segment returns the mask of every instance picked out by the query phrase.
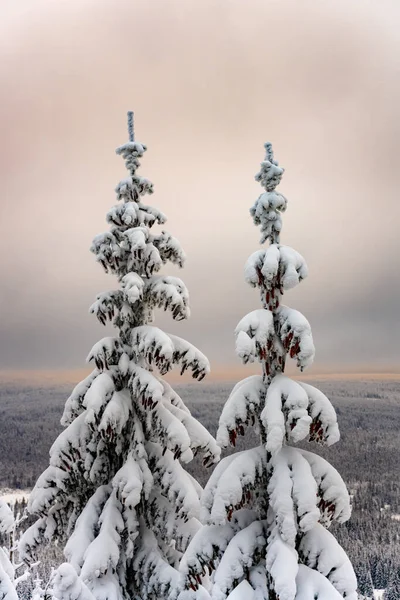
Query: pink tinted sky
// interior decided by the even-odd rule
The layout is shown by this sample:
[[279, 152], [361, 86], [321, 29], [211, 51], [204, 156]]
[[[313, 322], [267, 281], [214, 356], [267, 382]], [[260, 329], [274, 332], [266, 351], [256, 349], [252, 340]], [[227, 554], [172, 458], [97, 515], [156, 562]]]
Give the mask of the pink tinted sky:
[[280, 189], [289, 199], [282, 240], [306, 256], [311, 276], [284, 300], [304, 313], [312, 324], [317, 351], [315, 371], [396, 371], [400, 363], [398, 310], [400, 290], [399, 265], [399, 206], [400, 6], [397, 0], [316, 0], [134, 1], [70, 0], [4, 0], [0, 10], [1, 151], [0, 168], [1, 220], [0, 369], [74, 369], [82, 366], [92, 344], [105, 333], [87, 311], [97, 292], [114, 287], [116, 282], [103, 274], [88, 250], [93, 235], [105, 229], [105, 213], [114, 202], [113, 188], [126, 171], [113, 149], [126, 140], [125, 110], [135, 109], [137, 138], [149, 145], [140, 172], [154, 182], [156, 192], [150, 201], [169, 216], [167, 229], [181, 240], [189, 259], [181, 275], [191, 291], [192, 318], [186, 323], [173, 324], [167, 315], [160, 315], [159, 324], [197, 344], [209, 357], [216, 372], [235, 372], [233, 329], [244, 313], [259, 307], [257, 293], [243, 282], [243, 266], [249, 254], [258, 248], [259, 235], [247, 212], [260, 191], [253, 177], [263, 156], [263, 141], [270, 139], [286, 172]]

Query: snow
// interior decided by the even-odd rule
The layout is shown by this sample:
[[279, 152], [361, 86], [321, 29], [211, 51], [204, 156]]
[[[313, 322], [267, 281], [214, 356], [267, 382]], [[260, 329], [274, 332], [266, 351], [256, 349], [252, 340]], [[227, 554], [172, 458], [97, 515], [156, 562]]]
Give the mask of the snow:
[[308, 399], [307, 395], [300, 385], [288, 378], [282, 375], [277, 375], [272, 380], [267, 392], [264, 408], [261, 413], [261, 418], [267, 433], [266, 449], [274, 455], [279, 451], [283, 444], [286, 437], [295, 442], [305, 438], [308, 434], [311, 421], [307, 411], [308, 405]]
[[246, 580], [242, 580], [238, 586], [234, 588], [232, 592], [227, 596], [227, 599], [232, 600], [251, 600], [255, 599], [255, 595], [254, 590]]
[[19, 502], [23, 500], [23, 499], [28, 500], [30, 492], [30, 490], [26, 490], [14, 489], [5, 488], [0, 491], [0, 499], [8, 504], [13, 504], [17, 501]]
[[238, 532], [228, 544], [222, 557], [219, 565], [214, 574], [213, 580], [214, 582], [212, 593], [213, 600], [224, 600], [231, 590], [234, 584], [235, 580], [239, 580], [246, 575], [248, 569], [253, 565], [254, 554], [261, 553], [266, 543], [263, 526], [260, 521], [255, 521], [247, 527]]
[[217, 443], [223, 448], [227, 447], [232, 440], [232, 432], [235, 432], [243, 424], [248, 424], [250, 418], [254, 417], [259, 407], [265, 396], [265, 385], [261, 376], [255, 375], [247, 378], [236, 384], [224, 406], [219, 421], [219, 426], [217, 434]]
[[315, 350], [310, 325], [306, 318], [298, 311], [285, 306], [281, 306], [276, 310], [276, 315], [278, 322], [278, 332], [284, 348], [289, 354], [291, 358], [296, 358], [297, 365], [302, 371], [312, 364], [315, 354]]
[[316, 569], [323, 575], [328, 578], [337, 591], [348, 600], [357, 600], [357, 580], [352, 566], [346, 554], [332, 534], [318, 523], [302, 537], [299, 548], [299, 551], [305, 564], [312, 569]]
[[278, 290], [281, 294], [285, 290], [292, 289], [308, 276], [308, 269], [304, 258], [295, 250], [287, 246], [272, 244], [267, 249], [259, 250], [253, 253], [246, 262], [245, 269], [245, 280], [253, 287], [262, 287], [266, 290]]
[[266, 353], [272, 343], [275, 333], [273, 314], [269, 311], [262, 309], [258, 309], [246, 315], [238, 324], [235, 330], [236, 342], [236, 352], [241, 360], [245, 363], [254, 361], [256, 357], [262, 359], [266, 357]]
[[[266, 463], [266, 457], [264, 447], [259, 447], [237, 453], [223, 459], [217, 466], [209, 480], [205, 488], [202, 500], [203, 509], [207, 512], [203, 513], [205, 522], [210, 521], [216, 524], [223, 524], [232, 517], [233, 508], [239, 508], [245, 494], [262, 478]], [[206, 515], [209, 510], [209, 516], [207, 520]]]
[[266, 559], [266, 569], [272, 578], [275, 591], [280, 600], [293, 600], [296, 592], [296, 577], [299, 569], [297, 552], [289, 545], [283, 541], [276, 528], [274, 528], [269, 538]]
[[4, 534], [8, 534], [13, 530], [14, 526], [14, 517], [13, 512], [7, 503], [7, 501], [3, 495], [0, 499], [0, 533]]
[[54, 573], [52, 582], [53, 584], [53, 594], [57, 600], [95, 600], [95, 598], [84, 584], [79, 578], [73, 567], [67, 563], [62, 563]]
[[319, 600], [343, 600], [343, 597], [339, 593], [326, 578], [316, 571], [304, 565], [299, 565], [298, 574], [296, 580], [297, 592], [294, 600], [308, 600], [316, 598]]

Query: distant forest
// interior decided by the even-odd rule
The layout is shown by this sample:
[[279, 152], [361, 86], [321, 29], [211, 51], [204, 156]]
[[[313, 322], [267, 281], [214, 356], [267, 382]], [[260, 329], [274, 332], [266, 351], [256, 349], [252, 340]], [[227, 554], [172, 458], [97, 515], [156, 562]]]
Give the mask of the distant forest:
[[[353, 497], [353, 512], [351, 520], [344, 525], [335, 526], [335, 535], [350, 556], [358, 576], [360, 591], [367, 596], [372, 596], [372, 588], [382, 589], [387, 587], [393, 574], [400, 571], [400, 381], [316, 381], [311, 383], [322, 390], [332, 401], [337, 411], [341, 434], [341, 441], [328, 449], [314, 445], [312, 449], [327, 458], [339, 471], [346, 482]], [[62, 428], [59, 423], [65, 401], [71, 390], [65, 386], [59, 387], [33, 388], [9, 385], [0, 389], [0, 417], [2, 425], [0, 440], [0, 488], [32, 488], [39, 474], [47, 467], [49, 448]], [[201, 384], [174, 386], [194, 415], [214, 434], [222, 406], [232, 388], [232, 384]], [[196, 459], [191, 468], [203, 485], [210, 474]], [[259, 444], [258, 439], [245, 435], [238, 443], [239, 449]]]

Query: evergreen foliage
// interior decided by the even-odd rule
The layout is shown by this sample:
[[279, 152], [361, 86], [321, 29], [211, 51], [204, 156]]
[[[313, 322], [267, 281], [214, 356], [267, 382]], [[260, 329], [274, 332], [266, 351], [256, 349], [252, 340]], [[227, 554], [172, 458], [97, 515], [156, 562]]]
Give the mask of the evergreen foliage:
[[90, 310], [104, 326], [109, 321], [117, 330], [116, 337], [105, 337], [93, 346], [87, 359], [96, 365], [92, 373], [74, 389], [65, 406], [62, 423], [65, 428], [50, 449], [50, 465], [39, 478], [29, 499], [28, 510], [38, 518], [22, 537], [20, 551], [24, 561], [33, 562], [37, 546], [54, 538], [66, 543], [64, 553], [68, 563], [60, 566], [53, 578], [58, 600], [107, 600], [178, 598], [182, 587], [182, 577], [176, 567], [192, 536], [200, 526], [199, 517], [201, 487], [183, 466], [198, 452], [202, 453], [207, 466], [219, 459], [220, 449], [210, 434], [190, 413], [180, 397], [162, 377], [175, 366], [191, 371], [194, 378], [200, 380], [209, 372], [209, 363], [205, 356], [191, 344], [152, 325], [154, 309], [162, 308], [171, 312], [173, 319], [179, 321], [189, 317], [188, 290], [181, 279], [158, 274], [161, 268], [168, 261], [183, 267], [185, 255], [178, 241], [166, 231], [153, 232], [153, 226], [166, 223], [166, 216], [158, 210], [144, 203], [143, 197], [154, 192], [152, 182], [138, 174], [139, 161], [147, 147], [134, 140], [132, 123], [130, 141], [117, 149], [117, 154], [123, 157], [129, 174], [116, 186], [117, 204], [107, 214], [110, 230], [95, 237], [91, 249], [105, 271], [116, 276], [120, 287], [98, 295]]
[[314, 349], [310, 325], [302, 313], [281, 304], [282, 295], [307, 277], [307, 264], [298, 252], [280, 243], [282, 215], [287, 206], [287, 199], [276, 190], [284, 171], [274, 158], [271, 145], [266, 143], [266, 156], [256, 177], [265, 190], [250, 210], [254, 223], [262, 229], [261, 243], [268, 241], [270, 245], [252, 254], [245, 267], [245, 279], [250, 285], [259, 289], [262, 307], [245, 316], [235, 330], [237, 354], [244, 363], [259, 361], [262, 367], [262, 374], [249, 377], [235, 385], [220, 416], [217, 440], [222, 447], [235, 446], [238, 436], [243, 435], [247, 426], [256, 426], [262, 445], [227, 456], [217, 465], [206, 486], [202, 498], [202, 517], [205, 527], [196, 534], [183, 557], [180, 567], [189, 586], [196, 587], [206, 574], [212, 573], [211, 599], [238, 598], [253, 598], [275, 600], [333, 600], [337, 598], [356, 600], [356, 578], [349, 559], [328, 529], [333, 521], [344, 522], [351, 516], [349, 494], [338, 472], [321, 456], [292, 445], [305, 439], [329, 446], [339, 440], [339, 432], [335, 412], [328, 398], [313, 386], [290, 379], [284, 375], [287, 358], [293, 358], [301, 370], [313, 363]]

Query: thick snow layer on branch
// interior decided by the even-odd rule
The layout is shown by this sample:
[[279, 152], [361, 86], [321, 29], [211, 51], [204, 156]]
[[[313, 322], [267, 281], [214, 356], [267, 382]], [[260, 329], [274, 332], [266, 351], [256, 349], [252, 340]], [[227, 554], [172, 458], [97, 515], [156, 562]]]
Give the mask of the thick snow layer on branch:
[[19, 541], [18, 546], [19, 557], [21, 561], [28, 562], [33, 561], [35, 551], [37, 547], [45, 539], [46, 523], [46, 517], [41, 517], [23, 533]]
[[99, 520], [100, 530], [98, 534], [86, 549], [84, 560], [81, 571], [81, 576], [84, 582], [89, 582], [106, 574], [109, 570], [114, 572], [117, 566], [120, 557], [121, 545], [121, 539], [120, 535], [124, 529], [124, 522], [121, 515], [121, 505], [114, 492], [109, 497], [104, 506]]
[[122, 504], [130, 509], [134, 508], [140, 503], [144, 481], [144, 476], [139, 464], [131, 453], [126, 459], [124, 464], [114, 477], [112, 483], [117, 498]]
[[[261, 287], [269, 292], [276, 290], [281, 293], [294, 287], [303, 279], [307, 276], [308, 272], [307, 266], [302, 256], [292, 248], [285, 246], [275, 244], [271, 244], [267, 249], [259, 250], [252, 254], [247, 261], [245, 267], [245, 280], [253, 287]], [[273, 296], [272, 299], [267, 298], [267, 304], [271, 303], [272, 307], [278, 306], [272, 302]]]
[[132, 400], [129, 391], [125, 389], [126, 390], [116, 391], [113, 394], [104, 411], [98, 427], [99, 432], [103, 435], [103, 439], [107, 437], [110, 441], [120, 434], [128, 422], [132, 412]]
[[176, 264], [180, 267], [182, 267], [186, 259], [186, 256], [182, 248], [180, 243], [177, 239], [167, 232], [163, 231], [160, 235], [153, 237], [153, 244], [157, 249], [160, 255], [161, 259], [164, 264], [168, 261], [170, 261], [174, 264]]
[[197, 585], [199, 576], [203, 576], [207, 573], [207, 569], [211, 572], [222, 557], [230, 541], [234, 535], [247, 527], [257, 519], [256, 513], [246, 509], [242, 509], [233, 513], [232, 520], [224, 525], [205, 525], [199, 528], [195, 535], [190, 542], [180, 562], [179, 570], [188, 582]]
[[62, 563], [55, 572], [52, 579], [54, 597], [58, 600], [96, 600], [90, 591], [81, 580], [72, 566], [67, 563]]
[[300, 542], [299, 551], [302, 561], [307, 566], [318, 571], [327, 578], [340, 594], [348, 600], [357, 600], [357, 580], [352, 566], [345, 552], [333, 535], [320, 524], [317, 524], [303, 536]]
[[193, 454], [190, 448], [190, 438], [187, 430], [182, 422], [173, 412], [168, 405], [161, 402], [156, 406], [153, 418], [157, 420], [157, 433], [162, 434], [158, 436], [163, 438], [164, 446], [170, 449], [174, 454], [174, 458], [180, 458], [184, 462], [190, 462], [193, 458]]
[[247, 580], [242, 580], [238, 586], [234, 588], [232, 592], [227, 596], [227, 600], [256, 600], [256, 596], [254, 590]]
[[311, 419], [307, 412], [308, 404], [308, 397], [303, 388], [294, 381], [282, 375], [277, 375], [273, 379], [268, 389], [264, 408], [261, 414], [261, 420], [266, 430], [267, 437], [266, 448], [273, 456], [282, 448], [285, 438], [294, 442], [304, 439], [309, 433]]
[[13, 530], [14, 526], [14, 517], [13, 512], [7, 503], [0, 497], [0, 533], [4, 534], [8, 534]]
[[186, 472], [178, 461], [174, 459], [174, 455], [168, 450], [162, 450], [161, 446], [152, 442], [147, 442], [146, 447], [155, 483], [159, 485], [161, 493], [174, 505], [176, 514], [186, 519], [199, 517], [200, 509], [200, 500], [197, 487], [193, 483], [192, 477]]
[[136, 273], [127, 273], [121, 280], [121, 286], [124, 292], [127, 301], [133, 304], [137, 301], [142, 299], [144, 287], [144, 282], [142, 278]]
[[61, 419], [61, 423], [64, 427], [68, 425], [84, 410], [83, 403], [84, 398], [87, 391], [100, 372], [96, 369], [86, 377], [86, 378], [76, 385], [66, 402], [63, 415]]
[[329, 446], [337, 442], [340, 438], [340, 434], [337, 422], [336, 413], [330, 401], [320, 390], [306, 383], [297, 382], [305, 391], [308, 397], [308, 411], [312, 419], [310, 431], [310, 440], [323, 443]]
[[[18, 596], [12, 580], [9, 575], [3, 567], [1, 559], [0, 562], [0, 598], [3, 600], [18, 600]], [[4, 554], [3, 550], [0, 548], [1, 552]]]
[[212, 593], [212, 597], [216, 600], [224, 600], [234, 585], [235, 580], [239, 580], [244, 577], [253, 564], [261, 556], [262, 551], [266, 544], [262, 522], [255, 521], [247, 527], [237, 533], [229, 543], [225, 551], [218, 567], [214, 575], [214, 583]]
[[28, 508], [31, 513], [44, 514], [46, 511], [52, 504], [60, 493], [60, 489], [64, 489], [64, 483], [68, 478], [68, 473], [64, 470], [55, 465], [51, 464], [39, 477], [29, 497], [28, 504]]
[[316, 454], [296, 448], [296, 452], [300, 452], [310, 465], [313, 476], [317, 484], [319, 494], [321, 498], [319, 505], [322, 517], [321, 522], [328, 527], [333, 518], [341, 523], [346, 521], [350, 518], [351, 512], [350, 500], [348, 492], [343, 480], [337, 470], [324, 459]]
[[146, 290], [148, 300], [150, 308], [157, 307], [162, 308], [165, 310], [170, 310], [174, 319], [178, 321], [189, 318], [190, 314], [189, 303], [189, 295], [186, 287], [181, 279], [174, 277], [153, 276], [147, 283]]
[[155, 364], [162, 374], [166, 373], [171, 367], [175, 348], [170, 336], [165, 333], [160, 329], [156, 327], [148, 325], [142, 325], [133, 329], [131, 338], [132, 344], [132, 351], [136, 360], [144, 359], [149, 366]]
[[199, 449], [205, 453], [205, 461], [211, 464], [218, 461], [220, 457], [221, 450], [212, 436], [204, 426], [187, 412], [169, 402], [163, 398], [163, 403], [168, 409], [183, 425], [188, 433], [189, 439], [190, 447], [196, 454]]
[[261, 225], [262, 236], [260, 242], [262, 245], [268, 238], [272, 242], [279, 240], [279, 234], [282, 228], [282, 219], [280, 213], [285, 211], [287, 206], [287, 200], [282, 194], [274, 191], [261, 194], [250, 210], [255, 225]]
[[137, 584], [142, 588], [142, 597], [176, 598], [183, 587], [183, 581], [180, 573], [165, 561], [159, 547], [154, 533], [147, 528], [142, 518], [141, 520], [140, 527], [140, 537], [141, 543], [137, 553], [133, 562], [133, 570], [137, 579]]
[[99, 519], [105, 504], [108, 499], [111, 492], [111, 487], [104, 485], [98, 488], [88, 501], [76, 522], [74, 530], [67, 543], [64, 550], [64, 555], [75, 570], [79, 573], [83, 563], [86, 550], [94, 539], [98, 531], [99, 523]]
[[203, 507], [210, 509], [210, 516], [206, 521], [218, 524], [223, 524], [232, 518], [233, 511], [241, 508], [243, 504], [251, 500], [251, 491], [254, 487], [263, 477], [266, 466], [266, 456], [264, 447], [260, 447], [244, 451], [225, 458], [219, 463], [205, 488], [202, 503]]
[[[83, 405], [87, 410], [85, 420], [88, 424], [96, 421], [99, 414], [111, 398], [112, 395], [115, 390], [115, 385], [112, 377], [108, 373], [104, 372], [98, 375], [86, 393], [84, 398]], [[52, 455], [52, 450], [50, 452]]]
[[[295, 549], [283, 541], [276, 529], [271, 532], [269, 539], [266, 557], [266, 568], [272, 579], [275, 592], [279, 600], [294, 600], [296, 592], [296, 577], [298, 573], [298, 556]], [[310, 598], [309, 600], [315, 600]]]
[[110, 365], [114, 365], [118, 364], [122, 351], [121, 343], [118, 337], [104, 337], [94, 345], [88, 355], [86, 360], [87, 362], [94, 361], [98, 370], [107, 369]]
[[219, 421], [219, 426], [217, 434], [217, 442], [222, 448], [226, 447], [231, 443], [235, 444], [236, 432], [244, 433], [243, 428], [243, 424], [248, 424], [249, 420], [255, 417], [257, 410], [265, 397], [265, 384], [261, 376], [257, 375], [253, 375], [243, 380], [235, 386], [224, 406]]
[[271, 348], [275, 332], [273, 315], [270, 311], [263, 309], [258, 309], [246, 315], [238, 324], [235, 330], [236, 342], [236, 352], [244, 363], [253, 362], [256, 357], [262, 360], [266, 358], [267, 352]]
[[289, 354], [291, 358], [296, 358], [297, 365], [302, 370], [312, 364], [315, 354], [315, 349], [311, 331], [311, 327], [307, 319], [298, 311], [285, 306], [280, 306], [276, 312], [276, 317], [278, 321], [278, 332], [284, 348]]
[[302, 532], [307, 531], [315, 525], [320, 517], [320, 512], [317, 505], [317, 486], [308, 463], [294, 448], [285, 447], [271, 460], [272, 472], [268, 485], [270, 505], [276, 516], [276, 522], [279, 533], [283, 540], [294, 547], [298, 529]]
[[130, 375], [131, 374], [129, 382], [130, 389], [133, 395], [139, 399], [146, 408], [146, 404], [151, 408], [157, 404], [161, 400], [163, 393], [163, 385], [152, 373], [132, 363], [129, 366]]
[[215, 562], [221, 558], [229, 542], [235, 534], [233, 524], [229, 523], [224, 525], [205, 525], [200, 528], [194, 537], [190, 542], [180, 562], [179, 569], [185, 578], [194, 585], [198, 582], [197, 577], [206, 573], [206, 567], [211, 571], [215, 566]]
[[318, 572], [304, 565], [299, 565], [298, 572], [296, 579], [296, 584], [297, 590], [295, 600], [343, 600], [343, 598], [328, 580]]

